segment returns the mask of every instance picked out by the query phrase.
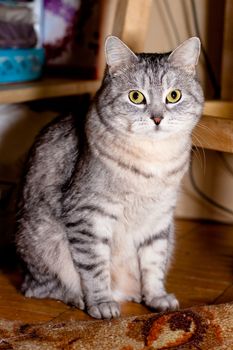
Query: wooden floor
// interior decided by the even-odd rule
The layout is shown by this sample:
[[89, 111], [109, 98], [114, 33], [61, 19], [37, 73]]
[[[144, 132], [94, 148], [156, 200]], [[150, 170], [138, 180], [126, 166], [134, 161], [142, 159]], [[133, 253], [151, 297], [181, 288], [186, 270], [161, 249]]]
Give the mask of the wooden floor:
[[[182, 308], [203, 304], [215, 304], [233, 301], [233, 225], [223, 225], [215, 223], [204, 223], [192, 221], [182, 221], [178, 220], [176, 224], [177, 241], [175, 258], [167, 280], [167, 289], [171, 292], [175, 293], [180, 301]], [[83, 312], [65, 305], [61, 302], [50, 300], [41, 300], [29, 299], [22, 296], [19, 290], [20, 283], [22, 278], [18, 270], [15, 266], [12, 252], [6, 250], [1, 254], [0, 261], [0, 319], [17, 320], [25, 322], [41, 322], [50, 320], [56, 318], [64, 320], [79, 319], [88, 319], [89, 317]], [[122, 315], [134, 315], [150, 312], [146, 308], [140, 305], [132, 303], [126, 303], [121, 306], [122, 310]]]

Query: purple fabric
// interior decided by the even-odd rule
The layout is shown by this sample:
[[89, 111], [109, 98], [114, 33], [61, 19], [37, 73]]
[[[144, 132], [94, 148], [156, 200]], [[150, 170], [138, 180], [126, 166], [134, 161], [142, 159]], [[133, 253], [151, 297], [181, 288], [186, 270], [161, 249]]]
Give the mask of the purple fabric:
[[19, 22], [10, 23], [2, 21], [0, 21], [0, 47], [1, 49], [12, 48], [28, 48], [35, 47], [37, 42], [37, 38], [33, 25], [31, 25]]
[[45, 0], [44, 4], [45, 8], [45, 10], [49, 10], [53, 13], [59, 15], [61, 15], [62, 19], [63, 17], [68, 24], [73, 18], [77, 11], [78, 6], [78, 2], [77, 5], [77, 7], [74, 7], [63, 2], [63, 0]]

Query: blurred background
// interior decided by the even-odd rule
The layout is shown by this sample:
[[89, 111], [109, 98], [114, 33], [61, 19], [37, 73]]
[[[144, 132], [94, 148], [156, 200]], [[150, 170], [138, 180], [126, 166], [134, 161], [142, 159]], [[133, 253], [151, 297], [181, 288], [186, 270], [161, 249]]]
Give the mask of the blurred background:
[[[14, 1], [0, 0], [0, 81], [0, 243], [8, 242], [13, 237], [14, 227], [15, 203], [19, 181], [26, 155], [38, 131], [49, 121], [59, 114], [73, 112], [82, 117], [86, 111], [94, 90], [102, 76], [105, 64], [103, 53], [104, 37], [112, 33], [120, 36], [134, 51], [155, 52], [171, 51], [183, 41], [192, 36], [199, 36], [202, 43], [202, 49], [198, 72], [199, 77], [205, 93], [206, 101], [233, 101], [233, 63], [232, 59], [233, 45], [233, 0], [146, 0], [142, 1], [124, 0], [54, 0]], [[227, 223], [233, 223], [233, 158], [231, 153], [202, 149], [203, 140], [197, 129], [195, 133], [198, 147], [194, 147], [191, 167], [183, 182], [176, 213], [177, 218], [215, 220]], [[75, 81], [79, 81], [88, 80], [94, 84], [89, 94], [84, 95], [75, 90]], [[43, 91], [40, 97], [27, 98], [28, 91], [38, 87]], [[46, 88], [53, 78], [54, 93], [47, 95]], [[14, 90], [21, 91], [21, 101], [14, 100]], [[63, 92], [56, 93], [56, 78], [63, 79], [58, 81]], [[68, 94], [66, 88], [68, 81], [74, 86]], [[6, 100], [3, 96], [8, 93]], [[127, 22], [125, 15], [127, 9]]]

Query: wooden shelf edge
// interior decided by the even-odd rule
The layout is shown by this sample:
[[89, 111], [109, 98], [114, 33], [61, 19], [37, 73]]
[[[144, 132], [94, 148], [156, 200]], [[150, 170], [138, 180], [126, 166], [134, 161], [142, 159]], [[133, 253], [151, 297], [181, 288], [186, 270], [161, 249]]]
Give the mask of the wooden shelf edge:
[[[93, 94], [97, 91], [101, 84], [101, 81], [97, 80], [77, 80], [57, 78], [45, 78], [41, 80], [34, 82], [18, 84], [0, 85], [0, 104], [4, 104], [26, 102], [34, 100], [59, 97], [89, 93], [89, 94]], [[214, 150], [233, 153], [233, 102], [217, 101], [208, 101], [205, 103], [204, 114], [193, 133], [193, 145], [199, 147]]]
[[204, 148], [217, 151], [228, 152], [233, 153], [233, 118], [225, 118], [222, 116], [218, 117], [203, 115], [200, 121], [194, 130], [193, 135], [193, 145]]
[[0, 104], [4, 104], [25, 102], [34, 100], [50, 98], [88, 93], [93, 94], [97, 91], [102, 81], [96, 80], [81, 80], [61, 79], [45, 78], [40, 81], [16, 84], [0, 85]]
[[216, 100], [207, 100], [205, 102], [203, 114], [215, 117], [224, 118], [233, 118], [233, 103], [232, 101]]
[[214, 100], [212, 101], [206, 101], [204, 110], [203, 115], [200, 121], [197, 126], [194, 130], [193, 135], [193, 145], [199, 147], [212, 150], [233, 153], [233, 102], [229, 101], [222, 101]]

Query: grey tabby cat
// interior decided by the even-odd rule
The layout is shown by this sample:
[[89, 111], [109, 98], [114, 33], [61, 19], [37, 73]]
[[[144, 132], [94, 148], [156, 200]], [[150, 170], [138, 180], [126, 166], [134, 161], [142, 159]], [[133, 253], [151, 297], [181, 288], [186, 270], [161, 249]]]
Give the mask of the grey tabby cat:
[[203, 106], [203, 92], [197, 80], [195, 71], [200, 52], [200, 40], [195, 37], [188, 39], [171, 53], [159, 54], [135, 54], [117, 37], [109, 36], [105, 46], [107, 66], [103, 82], [88, 112], [83, 129], [77, 126], [78, 119], [68, 116], [57, 120], [44, 129], [37, 139], [30, 155], [21, 199], [17, 240], [18, 250], [27, 266], [27, 272], [23, 286], [24, 294], [29, 297], [60, 299], [66, 303], [71, 303], [81, 309], [85, 308], [90, 315], [96, 318], [111, 318], [120, 316], [119, 301], [143, 302], [148, 306], [157, 310], [177, 309], [179, 305], [175, 296], [166, 292], [164, 284], [165, 275], [170, 263], [174, 242], [174, 231], [173, 218], [180, 182], [189, 165], [191, 145], [191, 133], [201, 114]]

